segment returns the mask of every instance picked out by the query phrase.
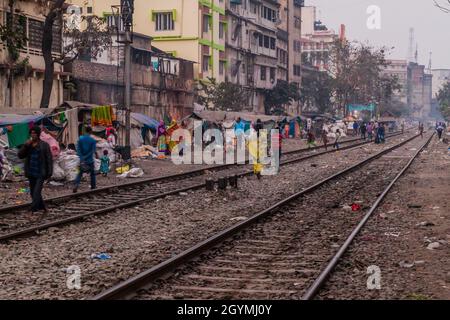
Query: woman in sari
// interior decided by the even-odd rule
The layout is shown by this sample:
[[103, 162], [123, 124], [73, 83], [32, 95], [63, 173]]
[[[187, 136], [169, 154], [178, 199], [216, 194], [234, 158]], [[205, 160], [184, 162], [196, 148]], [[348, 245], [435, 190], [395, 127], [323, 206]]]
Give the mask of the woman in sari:
[[163, 153], [164, 155], [167, 153], [167, 149], [166, 132], [165, 125], [163, 121], [161, 121], [157, 129], [157, 145], [158, 151], [159, 153]]

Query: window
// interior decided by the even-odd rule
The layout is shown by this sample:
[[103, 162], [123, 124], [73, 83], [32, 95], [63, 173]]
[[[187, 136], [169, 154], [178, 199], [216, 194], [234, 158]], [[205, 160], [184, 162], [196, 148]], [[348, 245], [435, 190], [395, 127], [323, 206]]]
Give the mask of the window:
[[300, 18], [295, 16], [294, 19], [294, 27], [298, 29], [301, 29], [301, 20]]
[[87, 7], [87, 14], [92, 14], [93, 12], [93, 8], [91, 7]]
[[301, 42], [297, 40], [294, 40], [293, 44], [294, 48], [294, 51], [297, 52], [301, 52]]
[[294, 71], [293, 69], [294, 76], [300, 76], [301, 74], [301, 66], [299, 65], [294, 65], [293, 68], [294, 66]]
[[206, 55], [203, 55], [202, 64], [202, 71], [204, 72], [208, 72], [209, 70], [210, 56]]
[[242, 73], [245, 74], [246, 72], [246, 65], [244, 64], [242, 64]]
[[270, 37], [268, 36], [264, 36], [264, 46], [265, 48], [269, 48], [270, 46]]
[[276, 70], [276, 68], [270, 68], [270, 80], [273, 81], [275, 80]]
[[173, 13], [171, 12], [167, 12], [165, 13], [156, 13], [155, 16], [156, 27], [156, 31], [174, 30], [174, 26]]
[[119, 24], [119, 31], [124, 31], [124, 29], [123, 20], [119, 18], [121, 17], [110, 15], [106, 15], [106, 20], [108, 27], [116, 29], [117, 27], [117, 21]]
[[270, 38], [270, 49], [275, 50], [276, 48], [276, 39], [274, 38]]
[[209, 25], [210, 17], [209, 15], [203, 15], [203, 19], [202, 23], [203, 33], [208, 33], [209, 29]]
[[220, 75], [224, 75], [225, 65], [226, 67], [226, 62], [224, 61], [219, 61], [219, 73]]
[[225, 28], [225, 24], [221, 22], [220, 24], [219, 22], [219, 37], [220, 39], [224, 39]]
[[267, 72], [267, 71], [265, 66], [261, 66], [261, 71], [260, 78], [263, 82], [264, 81], [266, 80]]
[[276, 20], [276, 11], [264, 6], [263, 5], [261, 12], [261, 17], [262, 17], [267, 20], [275, 22]]
[[263, 44], [264, 36], [261, 34], [260, 33], [258, 39], [259, 37], [259, 46], [262, 47], [263, 47]]

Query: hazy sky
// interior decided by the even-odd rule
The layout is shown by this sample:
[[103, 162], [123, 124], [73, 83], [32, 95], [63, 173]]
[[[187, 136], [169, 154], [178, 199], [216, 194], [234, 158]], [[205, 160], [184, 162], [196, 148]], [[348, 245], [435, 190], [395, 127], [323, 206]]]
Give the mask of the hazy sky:
[[[406, 59], [408, 55], [409, 39], [409, 27], [415, 27], [415, 37], [419, 50], [419, 63], [428, 66], [429, 52], [432, 51], [433, 69], [440, 68], [450, 68], [450, 14], [444, 13], [434, 6], [433, 0], [306, 0], [305, 5], [313, 5], [318, 7], [318, 15], [324, 24], [338, 32], [340, 23], [344, 23], [347, 28], [347, 37], [353, 40], [366, 41], [379, 46], [396, 47], [392, 51], [391, 58]], [[381, 10], [381, 30], [368, 30], [367, 23], [369, 15], [365, 12], [370, 5], [377, 5]], [[447, 0], [437, 0], [442, 3]]]

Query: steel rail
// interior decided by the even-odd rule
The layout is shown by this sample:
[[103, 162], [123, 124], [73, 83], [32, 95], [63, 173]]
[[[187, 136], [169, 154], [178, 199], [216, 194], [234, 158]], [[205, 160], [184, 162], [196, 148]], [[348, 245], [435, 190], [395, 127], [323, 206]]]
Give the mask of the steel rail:
[[[94, 190], [88, 190], [79, 192], [75, 194], [68, 194], [44, 199], [48, 203], [57, 203], [65, 200], [78, 198], [84, 196], [97, 194], [102, 192], [113, 191], [117, 189], [124, 189], [130, 187], [138, 186], [162, 181], [175, 180], [181, 178], [188, 178], [193, 175], [202, 175], [205, 171], [216, 170], [223, 170], [239, 164], [225, 164], [221, 165], [217, 165], [205, 168], [197, 169], [181, 173], [153, 178], [149, 178], [141, 180], [108, 186], [98, 188]], [[31, 201], [23, 204], [4, 206], [0, 206], [0, 214], [11, 212], [22, 209], [29, 208], [31, 205]], [[326, 147], [322, 145], [314, 147], [297, 149], [285, 152], [284, 155], [289, 155], [322, 149]], [[350, 147], [372, 143], [372, 141], [364, 141], [360, 143], [352, 145]], [[360, 140], [360, 138], [345, 140], [341, 143], [349, 143]], [[402, 134], [400, 131], [387, 136], [388, 138], [397, 136]], [[337, 150], [331, 150], [319, 153], [316, 156], [323, 154], [335, 152]], [[345, 146], [339, 150], [344, 150], [349, 148], [349, 146]]]
[[363, 160], [352, 166], [332, 175], [301, 191], [294, 194], [255, 214], [249, 218], [226, 229], [161, 263], [137, 275], [102, 292], [89, 299], [98, 300], [123, 299], [129, 297], [132, 293], [180, 266], [237, 234], [248, 227], [253, 225], [262, 219], [274, 214], [282, 207], [294, 200], [311, 192], [331, 181], [357, 169], [366, 164], [375, 160], [417, 138], [420, 135], [415, 136]]
[[302, 300], [309, 300], [313, 299], [325, 283], [342, 257], [347, 251], [352, 242], [362, 229], [372, 215], [377, 209], [383, 200], [395, 184], [404, 174], [423, 150], [428, 146], [435, 133], [433, 133], [423, 146], [418, 150], [403, 168], [391, 182], [377, 199], [370, 209], [359, 223], [353, 230], [344, 243], [330, 261], [313, 283], [307, 290], [305, 294], [303, 295]]
[[[162, 193], [138, 199], [92, 211], [86, 213], [76, 214], [70, 217], [45, 223], [16, 231], [0, 235], [0, 242], [11, 240], [21, 237], [33, 235], [42, 230], [48, 229], [52, 227], [57, 227], [76, 222], [81, 221], [91, 216], [102, 215], [118, 210], [131, 207], [145, 202], [163, 198], [170, 195], [174, 195], [183, 192], [200, 189], [206, 187], [206, 183], [196, 184], [183, 188], [177, 189]], [[324, 154], [335, 152], [342, 150], [355, 149], [368, 142], [363, 142], [353, 145], [343, 147], [338, 150], [332, 150], [288, 160], [280, 164], [282, 166], [306, 160], [320, 156]], [[253, 174], [253, 170], [248, 170], [247, 172], [235, 175], [239, 177], [248, 176]], [[414, 136], [407, 141], [411, 140], [418, 136]]]

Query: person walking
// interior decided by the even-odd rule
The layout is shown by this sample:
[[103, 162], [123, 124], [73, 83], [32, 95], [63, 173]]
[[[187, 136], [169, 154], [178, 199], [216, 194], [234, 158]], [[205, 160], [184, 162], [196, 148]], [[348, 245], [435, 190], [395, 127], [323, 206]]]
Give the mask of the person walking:
[[327, 151], [328, 145], [328, 133], [324, 128], [322, 131], [322, 141], [326, 151]]
[[340, 147], [339, 145], [339, 142], [341, 137], [341, 133], [339, 129], [338, 130], [337, 128], [335, 136], [336, 134], [335, 140], [333, 146], [333, 148], [337, 149], [338, 151]]
[[423, 134], [424, 128], [423, 123], [419, 123], [419, 131], [421, 138], [423, 138]]
[[401, 124], [401, 132], [403, 135], [404, 132], [405, 124], [403, 121]]
[[358, 130], [359, 126], [357, 121], [354, 121], [353, 124], [353, 133], [355, 137], [358, 133]]
[[108, 155], [108, 150], [105, 149], [103, 152], [103, 155], [100, 160], [101, 161], [100, 168], [100, 173], [105, 177], [107, 176], [110, 170], [110, 159]]
[[361, 138], [364, 140], [366, 140], [366, 134], [367, 128], [365, 123], [362, 123], [360, 128]]
[[443, 127], [442, 123], [439, 123], [436, 130], [438, 135], [438, 139], [441, 140], [443, 131], [444, 131], [444, 127]]
[[75, 186], [72, 192], [76, 193], [79, 187], [83, 173], [90, 173], [90, 177], [91, 189], [96, 189], [96, 180], [95, 171], [94, 158], [96, 150], [96, 140], [91, 137], [92, 132], [92, 128], [88, 126], [86, 129], [86, 133], [82, 136], [80, 138], [77, 145], [77, 153], [80, 159], [80, 165], [79, 172], [75, 181]]
[[53, 173], [53, 160], [50, 147], [46, 142], [40, 140], [41, 128], [35, 125], [30, 131], [31, 138], [22, 146], [18, 153], [18, 157], [25, 160], [24, 172], [29, 181], [30, 195], [32, 199], [31, 210], [34, 213], [42, 210], [47, 213], [47, 210], [42, 195], [42, 191], [45, 180], [50, 179]]
[[316, 146], [314, 133], [313, 132], [312, 130], [309, 130], [307, 134], [307, 140], [308, 148], [314, 147]]
[[379, 143], [385, 143], [385, 128], [384, 123], [381, 123], [378, 129]]
[[373, 125], [370, 121], [367, 125], [366, 129], [369, 142], [370, 141], [372, 141], [373, 137]]

